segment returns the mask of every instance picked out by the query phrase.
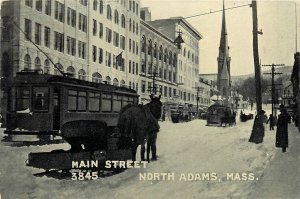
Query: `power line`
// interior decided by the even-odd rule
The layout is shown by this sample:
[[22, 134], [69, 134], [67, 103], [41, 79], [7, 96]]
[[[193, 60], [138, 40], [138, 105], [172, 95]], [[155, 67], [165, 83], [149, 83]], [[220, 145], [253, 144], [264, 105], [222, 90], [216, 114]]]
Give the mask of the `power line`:
[[[199, 14], [186, 17], [182, 18], [185, 19], [201, 16], [211, 14], [219, 12], [222, 12], [223, 10], [223, 9], [219, 9], [221, 10], [217, 10], [204, 13]], [[242, 5], [228, 8], [224, 9], [224, 10], [229, 10], [238, 8], [243, 7], [250, 6], [250, 8], [252, 4], [245, 4], [247, 5]]]

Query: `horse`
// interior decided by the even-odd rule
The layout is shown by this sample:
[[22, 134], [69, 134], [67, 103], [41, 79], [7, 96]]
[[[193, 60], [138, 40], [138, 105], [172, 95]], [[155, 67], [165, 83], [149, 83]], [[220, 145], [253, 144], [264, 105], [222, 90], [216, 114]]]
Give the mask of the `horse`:
[[230, 116], [226, 117], [222, 117], [220, 118], [221, 124], [222, 127], [224, 123], [226, 128], [227, 124], [230, 126], [232, 126], [234, 123], [236, 126], [235, 116]]
[[[160, 100], [160, 96], [158, 97], [150, 95], [151, 100], [148, 104], [144, 105], [134, 105], [130, 104], [122, 108], [119, 115], [118, 124], [121, 136], [119, 140], [118, 147], [121, 148], [131, 148], [132, 152], [132, 161], [136, 161], [137, 146], [145, 144], [145, 140], [148, 141], [148, 137], [152, 135], [153, 132], [159, 132], [159, 125], [157, 120], [161, 117], [162, 108], [162, 104]], [[150, 151], [149, 149], [149, 142], [147, 142], [147, 158], [148, 162], [150, 161], [149, 156]]]

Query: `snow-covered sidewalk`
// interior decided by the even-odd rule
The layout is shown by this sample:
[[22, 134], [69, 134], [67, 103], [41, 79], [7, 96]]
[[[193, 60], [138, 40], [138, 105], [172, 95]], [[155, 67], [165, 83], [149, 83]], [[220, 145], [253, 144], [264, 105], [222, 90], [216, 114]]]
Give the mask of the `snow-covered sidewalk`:
[[269, 166], [264, 170], [263, 175], [261, 179], [255, 187], [255, 191], [251, 194], [250, 199], [299, 199], [300, 197], [300, 142], [300, 134], [297, 128], [293, 124], [289, 124], [289, 147], [286, 153], [282, 153], [280, 149], [277, 149], [277, 152], [274, 158], [271, 162]]

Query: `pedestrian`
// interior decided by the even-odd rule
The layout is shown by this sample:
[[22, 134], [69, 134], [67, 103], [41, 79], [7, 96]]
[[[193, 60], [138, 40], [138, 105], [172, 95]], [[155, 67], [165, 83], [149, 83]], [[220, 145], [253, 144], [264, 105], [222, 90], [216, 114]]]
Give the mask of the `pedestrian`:
[[289, 116], [285, 107], [283, 106], [285, 105], [280, 105], [279, 109], [280, 109], [281, 114], [278, 117], [277, 126], [276, 137], [276, 141], [275, 146], [279, 148], [282, 148], [282, 152], [286, 152], [286, 148], [288, 147], [288, 126]]
[[269, 131], [274, 130], [274, 119], [273, 114], [270, 114], [270, 115], [267, 121], [266, 122], [267, 125], [269, 121], [269, 123], [270, 129], [271, 130]]
[[266, 111], [262, 110], [256, 116], [254, 120], [253, 130], [252, 131], [251, 135], [249, 139], [249, 142], [252, 142], [258, 144], [263, 142], [264, 135], [264, 127], [263, 123], [265, 112]]

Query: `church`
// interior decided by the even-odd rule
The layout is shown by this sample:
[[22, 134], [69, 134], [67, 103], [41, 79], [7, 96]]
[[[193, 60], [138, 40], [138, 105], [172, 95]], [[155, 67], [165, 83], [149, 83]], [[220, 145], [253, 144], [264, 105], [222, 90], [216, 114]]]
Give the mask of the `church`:
[[219, 92], [218, 94], [223, 101], [225, 106], [226, 105], [230, 105], [229, 100], [230, 100], [231, 90], [231, 85], [230, 64], [231, 58], [229, 55], [229, 51], [228, 40], [226, 24], [225, 13], [225, 9], [224, 0], [223, 2], [223, 6], [222, 23], [221, 34], [219, 50], [219, 54], [217, 59], [218, 63], [217, 85], [217, 88]]

